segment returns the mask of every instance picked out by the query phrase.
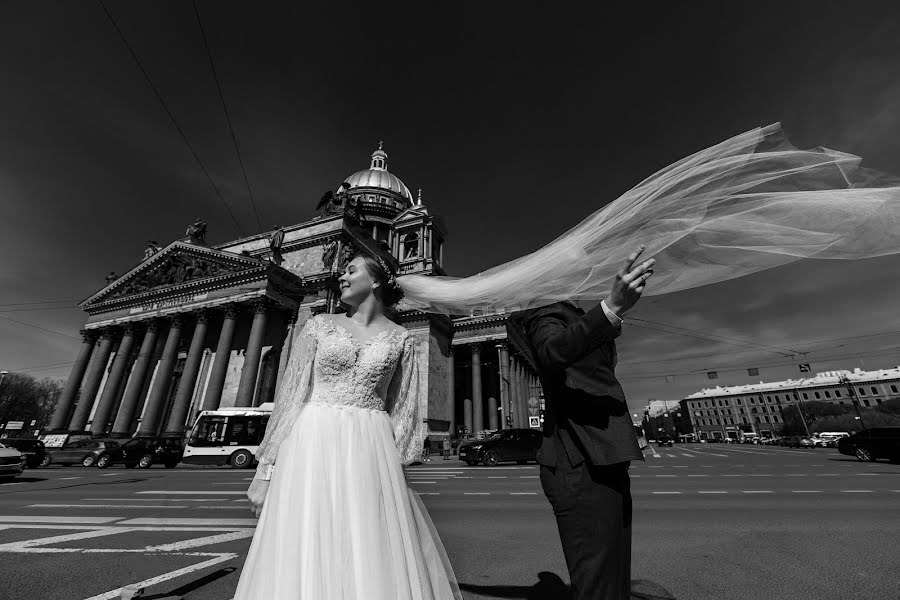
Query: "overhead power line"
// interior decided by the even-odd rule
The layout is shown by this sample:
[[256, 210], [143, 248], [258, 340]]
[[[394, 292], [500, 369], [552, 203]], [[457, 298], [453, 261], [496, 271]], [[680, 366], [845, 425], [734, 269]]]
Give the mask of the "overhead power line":
[[45, 332], [67, 337], [73, 339], [80, 340], [81, 338], [65, 333], [57, 331], [44, 328], [30, 323], [19, 321], [18, 320], [3, 316], [0, 316], [0, 320], [1, 319], [15, 323], [25, 326], [37, 329]]
[[77, 304], [79, 300], [53, 300], [51, 301], [39, 301], [16, 303], [0, 304], [0, 308], [3, 308], [13, 306], [30, 306], [50, 304], [57, 304], [62, 303]]
[[225, 207], [229, 215], [233, 221], [241, 237], [244, 235], [239, 223], [228, 204], [224, 199], [198, 155], [188, 140], [186, 135], [177, 121], [141, 63], [137, 55], [127, 40], [124, 34], [117, 24], [114, 18], [102, 0], [97, 0], [125, 46], [153, 92], [191, 153], [212, 187], [215, 193]]
[[214, 64], [212, 55], [205, 32], [200, 15], [197, 0], [193, 0], [193, 5], [202, 39], [207, 55], [212, 76], [215, 82], [224, 113], [229, 129], [246, 188], [247, 188], [249, 198], [258, 226], [258, 232], [262, 232], [263, 229], [241, 155], [239, 147], [220, 83]]

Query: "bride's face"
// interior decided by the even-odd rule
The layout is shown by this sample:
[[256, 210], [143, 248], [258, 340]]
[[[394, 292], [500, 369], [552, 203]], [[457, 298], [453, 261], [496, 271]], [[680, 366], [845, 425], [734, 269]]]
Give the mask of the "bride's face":
[[341, 294], [340, 299], [342, 303], [352, 306], [357, 306], [363, 302], [368, 296], [374, 293], [374, 282], [367, 269], [363, 257], [357, 256], [347, 264], [343, 274], [338, 278]]

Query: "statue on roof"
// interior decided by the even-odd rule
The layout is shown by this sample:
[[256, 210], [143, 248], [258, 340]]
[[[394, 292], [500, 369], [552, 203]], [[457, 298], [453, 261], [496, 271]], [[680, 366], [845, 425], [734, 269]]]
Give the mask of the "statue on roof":
[[144, 252], [143, 260], [147, 260], [161, 250], [161, 248], [155, 240], [149, 240]]
[[188, 227], [185, 233], [185, 235], [189, 237], [191, 242], [205, 243], [205, 238], [207, 231], [207, 223], [198, 217], [193, 224]]

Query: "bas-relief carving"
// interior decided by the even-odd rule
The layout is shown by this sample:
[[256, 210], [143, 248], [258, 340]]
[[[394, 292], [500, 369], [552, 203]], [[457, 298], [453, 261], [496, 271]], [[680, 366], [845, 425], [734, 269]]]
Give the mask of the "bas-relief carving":
[[247, 270], [246, 266], [217, 261], [209, 258], [203, 258], [186, 254], [173, 254], [164, 258], [150, 270], [135, 277], [111, 295], [108, 299], [131, 296], [154, 289], [166, 287], [197, 279], [201, 279], [231, 273], [235, 273]]

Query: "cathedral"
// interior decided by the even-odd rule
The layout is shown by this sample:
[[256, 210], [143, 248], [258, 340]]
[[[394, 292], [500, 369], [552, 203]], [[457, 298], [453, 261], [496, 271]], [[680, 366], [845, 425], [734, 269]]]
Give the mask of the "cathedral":
[[[137, 435], [184, 435], [201, 411], [227, 407], [253, 407], [273, 400], [297, 333], [313, 314], [341, 311], [337, 279], [354, 253], [377, 254], [403, 274], [442, 275], [446, 228], [441, 218], [430, 210], [388, 167], [388, 156], [379, 144], [367, 169], [355, 172], [320, 200], [312, 220], [214, 246], [206, 245], [206, 224], [199, 219], [187, 229], [184, 237], [162, 247], [152, 241], [140, 262], [120, 277], [108, 277], [107, 285], [80, 303], [87, 315], [82, 344], [46, 433], [88, 432], [95, 436], [128, 438]], [[542, 395], [538, 379], [524, 355], [507, 342], [505, 314], [458, 315], [450, 318], [409, 309], [400, 302], [393, 317], [415, 336], [420, 373], [420, 408], [433, 438], [505, 428], [536, 426]]]

